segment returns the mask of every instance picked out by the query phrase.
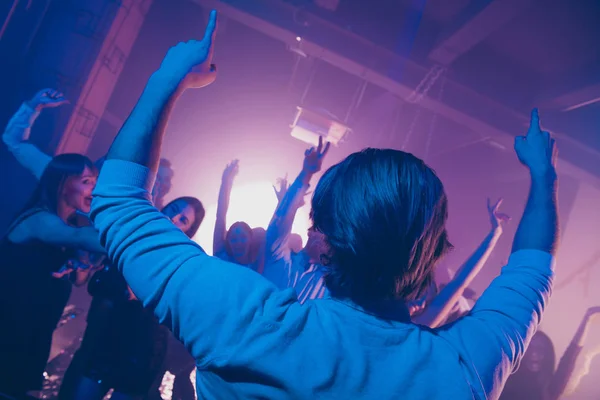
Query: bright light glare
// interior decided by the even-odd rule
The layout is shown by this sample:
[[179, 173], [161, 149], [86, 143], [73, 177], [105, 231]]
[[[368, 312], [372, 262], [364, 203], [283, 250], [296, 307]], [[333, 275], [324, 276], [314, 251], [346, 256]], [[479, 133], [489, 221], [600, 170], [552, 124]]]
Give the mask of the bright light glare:
[[296, 39], [297, 42], [299, 42], [303, 39], [299, 36], [297, 36]]
[[[227, 216], [227, 222], [228, 228], [234, 223], [238, 221], [243, 221], [249, 224], [252, 228], [261, 227], [266, 229], [272, 217], [277, 205], [277, 201], [272, 183], [265, 181], [234, 186], [231, 193], [230, 204]], [[197, 234], [194, 238], [196, 242], [200, 244], [207, 253], [212, 254], [213, 234], [216, 215], [216, 204], [209, 206], [206, 210], [206, 217]], [[291, 231], [300, 235], [305, 243], [307, 239], [307, 230], [309, 226], [308, 209], [309, 206], [305, 206], [298, 211]], [[308, 197], [305, 201], [309, 202]]]

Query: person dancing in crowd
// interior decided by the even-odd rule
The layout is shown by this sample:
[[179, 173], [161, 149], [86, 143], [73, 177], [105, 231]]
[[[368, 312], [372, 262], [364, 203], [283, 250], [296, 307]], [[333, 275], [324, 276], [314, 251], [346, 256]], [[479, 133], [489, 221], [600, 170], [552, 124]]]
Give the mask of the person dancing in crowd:
[[235, 178], [239, 172], [239, 160], [234, 160], [227, 165], [223, 173], [221, 186], [219, 191], [216, 220], [213, 237], [213, 255], [223, 260], [250, 267], [256, 271], [257, 266], [252, 258], [251, 246], [253, 230], [247, 223], [240, 221], [236, 222], [227, 230], [226, 218], [229, 207], [231, 192]]
[[[308, 230], [308, 239], [305, 247], [298, 253], [291, 252], [288, 243], [294, 219], [298, 209], [302, 206], [312, 178], [317, 173], [321, 170], [323, 161], [329, 149], [330, 143], [323, 145], [323, 138], [319, 137], [318, 147], [306, 150], [302, 169], [298, 176], [282, 197], [267, 230], [266, 238], [263, 275], [281, 289], [293, 287], [301, 304], [310, 299], [322, 298], [325, 294], [326, 290], [323, 278], [324, 271], [320, 258], [323, 253], [323, 234], [313, 229]], [[285, 180], [281, 184], [280, 194], [286, 185]]]
[[498, 212], [502, 199], [493, 204], [487, 199], [487, 208], [491, 224], [491, 230], [471, 256], [458, 270], [456, 274], [449, 283], [440, 288], [439, 292], [434, 280], [429, 287], [426, 293], [419, 299], [409, 303], [408, 306], [413, 322], [435, 328], [452, 321], [460, 314], [456, 308], [465, 291], [484, 266], [495, 247], [503, 231], [502, 224], [510, 219], [509, 215]]
[[573, 377], [576, 362], [584, 347], [590, 325], [600, 317], [600, 307], [592, 307], [587, 310], [575, 334], [555, 370], [555, 351], [551, 339], [544, 333], [540, 331], [535, 334], [517, 372], [510, 377], [500, 398], [502, 400], [559, 400], [568, 390], [574, 391], [579, 381], [586, 371]]
[[[101, 400], [110, 389], [114, 390], [111, 398], [124, 400], [144, 398], [152, 385], [164, 371], [163, 366], [165, 359], [169, 334], [166, 328], [162, 327], [151, 311], [144, 309], [142, 303], [136, 299], [121, 274], [113, 266], [108, 266], [94, 275], [88, 286], [88, 291], [93, 298], [87, 320], [87, 327], [80, 348], [76, 353], [65, 375], [59, 396], [60, 400]], [[204, 207], [198, 199], [191, 197], [184, 197], [173, 200], [161, 211], [174, 225], [191, 238], [195, 235], [205, 215]]]
[[13, 222], [0, 244], [0, 266], [2, 273], [0, 284], [0, 319], [2, 327], [0, 334], [2, 361], [0, 365], [0, 392], [18, 399], [24, 398], [27, 391], [40, 389], [42, 377], [49, 355], [53, 333], [71, 293], [71, 282], [60, 271], [73, 254], [70, 250], [80, 249], [97, 253], [104, 253], [96, 229], [89, 227], [75, 228], [71, 222], [77, 212], [89, 213], [92, 199], [92, 191], [96, 183], [97, 172], [92, 162], [87, 157], [76, 154], [64, 154], [53, 157], [45, 168], [35, 192], [23, 210]]
[[[39, 180], [52, 158], [38, 149], [35, 145], [29, 142], [29, 138], [32, 127], [43, 109], [55, 108], [68, 103], [62, 92], [52, 89], [42, 89], [32, 99], [24, 103], [9, 122], [3, 134], [2, 138], [7, 147], [21, 165], [28, 170]], [[162, 209], [165, 196], [170, 192], [173, 173], [170, 161], [161, 158], [155, 185], [152, 192], [153, 201], [157, 208]], [[104, 157], [95, 162], [97, 170], [101, 169]]]
[[280, 291], [272, 282], [250, 270], [207, 255], [199, 246], [161, 216], [150, 202], [149, 187], [157, 168], [165, 128], [157, 122], [165, 106], [182, 87], [202, 87], [207, 83], [190, 72], [194, 68], [209, 68], [217, 13], [212, 11], [204, 40], [181, 43], [169, 50], [112, 145], [97, 185], [91, 215], [112, 261], [118, 266], [136, 296], [155, 312], [185, 344], [196, 361], [198, 398], [344, 398], [477, 399], [497, 398], [512, 371], [520, 361], [540, 321], [551, 293], [558, 224], [556, 197], [557, 185], [555, 144], [549, 133], [541, 131], [537, 111], [533, 111], [527, 136], [516, 137], [515, 148], [519, 160], [530, 170], [531, 189], [508, 264], [480, 297], [470, 314], [437, 330], [412, 324], [405, 304], [422, 294], [429, 284], [436, 265], [450, 246], [446, 235], [447, 201], [441, 181], [419, 158], [399, 150], [368, 149], [352, 154], [326, 171], [317, 185], [312, 200], [313, 230], [323, 233], [325, 246], [321, 259], [328, 269], [325, 281], [331, 297], [299, 303], [293, 290]]

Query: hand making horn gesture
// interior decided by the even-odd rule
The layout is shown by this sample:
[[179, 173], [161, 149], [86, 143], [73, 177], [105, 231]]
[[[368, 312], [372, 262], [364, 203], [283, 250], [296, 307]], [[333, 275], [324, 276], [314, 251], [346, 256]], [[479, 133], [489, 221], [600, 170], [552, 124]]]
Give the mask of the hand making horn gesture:
[[496, 203], [492, 204], [489, 198], [487, 200], [487, 207], [490, 218], [491, 225], [493, 230], [502, 230], [502, 224], [508, 221], [510, 221], [511, 217], [504, 213], [499, 212], [500, 205], [502, 204], [503, 200], [501, 197]]
[[317, 148], [313, 147], [305, 151], [305, 157], [303, 165], [303, 171], [310, 174], [315, 174], [321, 170], [323, 160], [325, 156], [329, 150], [330, 146], [330, 142], [327, 142], [324, 147], [323, 142], [323, 137], [320, 135], [318, 144]]
[[216, 79], [216, 68], [212, 61], [214, 50], [213, 45], [216, 33], [217, 21], [217, 12], [213, 9], [210, 14], [204, 36], [202, 40], [192, 40], [185, 42], [181, 42], [168, 51], [161, 65], [161, 69], [169, 74], [172, 78], [181, 83], [183, 88], [201, 88], [210, 85]]

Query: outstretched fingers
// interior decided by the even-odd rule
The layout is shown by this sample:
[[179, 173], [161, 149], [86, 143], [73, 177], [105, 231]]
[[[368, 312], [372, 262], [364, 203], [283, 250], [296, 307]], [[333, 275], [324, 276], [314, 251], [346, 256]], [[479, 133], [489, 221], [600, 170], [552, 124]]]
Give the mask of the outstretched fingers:
[[498, 199], [496, 203], [492, 206], [492, 210], [495, 212], [498, 210], [501, 205], [503, 201], [503, 198], [499, 198], [501, 199]]
[[321, 158], [322, 158], [326, 155], [330, 148], [331, 143], [329, 142], [327, 142], [323, 150], [320, 154]]
[[323, 136], [319, 136], [319, 140], [317, 149], [317, 153], [319, 157], [319, 158], [323, 158], [327, 153], [329, 149], [330, 145], [330, 142], [326, 142], [325, 146], [324, 144], [323, 146]]

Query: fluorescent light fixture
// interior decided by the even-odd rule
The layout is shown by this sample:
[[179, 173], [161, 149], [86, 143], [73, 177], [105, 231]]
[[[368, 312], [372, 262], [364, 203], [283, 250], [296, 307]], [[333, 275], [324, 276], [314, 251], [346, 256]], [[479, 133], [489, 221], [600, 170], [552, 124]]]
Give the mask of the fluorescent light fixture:
[[302, 141], [312, 145], [317, 145], [320, 137], [336, 146], [343, 141], [346, 136], [351, 132], [351, 129], [344, 124], [340, 122], [326, 111], [318, 112], [301, 107], [297, 107], [297, 113], [292, 126], [291, 136]]

